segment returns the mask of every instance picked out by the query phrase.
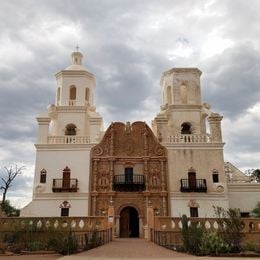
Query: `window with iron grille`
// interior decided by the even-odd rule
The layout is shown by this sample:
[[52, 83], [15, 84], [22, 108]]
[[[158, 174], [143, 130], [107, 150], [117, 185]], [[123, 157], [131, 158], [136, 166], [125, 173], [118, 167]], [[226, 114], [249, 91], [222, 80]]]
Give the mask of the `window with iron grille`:
[[196, 207], [190, 207], [190, 217], [198, 217], [198, 208]]
[[69, 208], [61, 208], [61, 216], [69, 216]]

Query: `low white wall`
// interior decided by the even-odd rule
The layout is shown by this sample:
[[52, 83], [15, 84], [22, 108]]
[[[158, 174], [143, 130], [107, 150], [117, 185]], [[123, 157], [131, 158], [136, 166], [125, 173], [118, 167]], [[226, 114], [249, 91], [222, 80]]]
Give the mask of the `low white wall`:
[[61, 210], [60, 205], [66, 200], [69, 202], [70, 206], [69, 212], [69, 216], [77, 217], [80, 216], [84, 216], [84, 217], [88, 216], [88, 198], [86, 197], [77, 198], [79, 197], [70, 198], [67, 198], [67, 200], [65, 195], [64, 198], [57, 198], [35, 199], [22, 209], [21, 210], [20, 216], [23, 217], [57, 217], [61, 216]]

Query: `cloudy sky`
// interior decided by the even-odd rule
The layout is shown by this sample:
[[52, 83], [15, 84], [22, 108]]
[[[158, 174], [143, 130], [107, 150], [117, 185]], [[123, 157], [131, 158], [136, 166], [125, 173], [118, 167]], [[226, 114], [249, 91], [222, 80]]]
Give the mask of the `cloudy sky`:
[[80, 45], [80, 50], [84, 55], [84, 66], [96, 76], [97, 85], [96, 96], [96, 105], [107, 126], [112, 121], [125, 121], [144, 120], [150, 124], [151, 119], [159, 112], [160, 102], [160, 90], [159, 81], [162, 72], [173, 67], [198, 67], [203, 73], [201, 79], [203, 100], [211, 104], [213, 110], [225, 116], [222, 125], [225, 144], [225, 160], [231, 162], [243, 170], [260, 167], [260, 40], [260, 0], [162, 0], [158, 1], [152, 0], [48, 0], [43, 1], [23, 0], [0, 0], [0, 119], [0, 166], [16, 165], [26, 165], [26, 171], [17, 180], [15, 185], [8, 196], [12, 203], [21, 207], [31, 199], [35, 152], [34, 144], [37, 136], [37, 124], [35, 118], [41, 111], [45, 111], [48, 104], [54, 103], [55, 95], [55, 73], [71, 64], [70, 55], [76, 45]]

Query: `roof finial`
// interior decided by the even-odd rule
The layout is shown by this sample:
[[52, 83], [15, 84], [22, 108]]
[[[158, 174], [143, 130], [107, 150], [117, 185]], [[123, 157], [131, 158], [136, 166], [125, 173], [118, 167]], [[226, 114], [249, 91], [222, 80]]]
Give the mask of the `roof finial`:
[[79, 48], [81, 48], [77, 45], [75, 46], [76, 52], [79, 52]]

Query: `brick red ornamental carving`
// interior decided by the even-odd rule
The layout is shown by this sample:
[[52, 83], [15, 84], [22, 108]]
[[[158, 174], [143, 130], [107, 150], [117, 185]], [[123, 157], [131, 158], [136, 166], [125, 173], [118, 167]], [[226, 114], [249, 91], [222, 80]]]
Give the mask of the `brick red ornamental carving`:
[[[160, 215], [167, 215], [169, 211], [168, 206], [167, 178], [167, 149], [160, 144], [150, 128], [145, 122], [137, 122], [124, 124], [120, 122], [115, 122], [110, 125], [103, 138], [99, 144], [92, 148], [91, 155], [91, 165], [90, 184], [91, 190], [90, 209], [91, 215], [101, 215], [108, 211], [108, 204], [113, 204], [118, 215], [120, 210], [129, 205], [135, 205], [145, 224], [146, 212], [146, 208], [149, 202], [156, 208]], [[124, 178], [124, 172], [116, 172], [116, 169], [123, 169], [129, 167], [134, 168], [133, 179], [144, 180], [143, 190], [124, 191], [115, 190], [113, 185], [115, 175], [120, 178]]]

